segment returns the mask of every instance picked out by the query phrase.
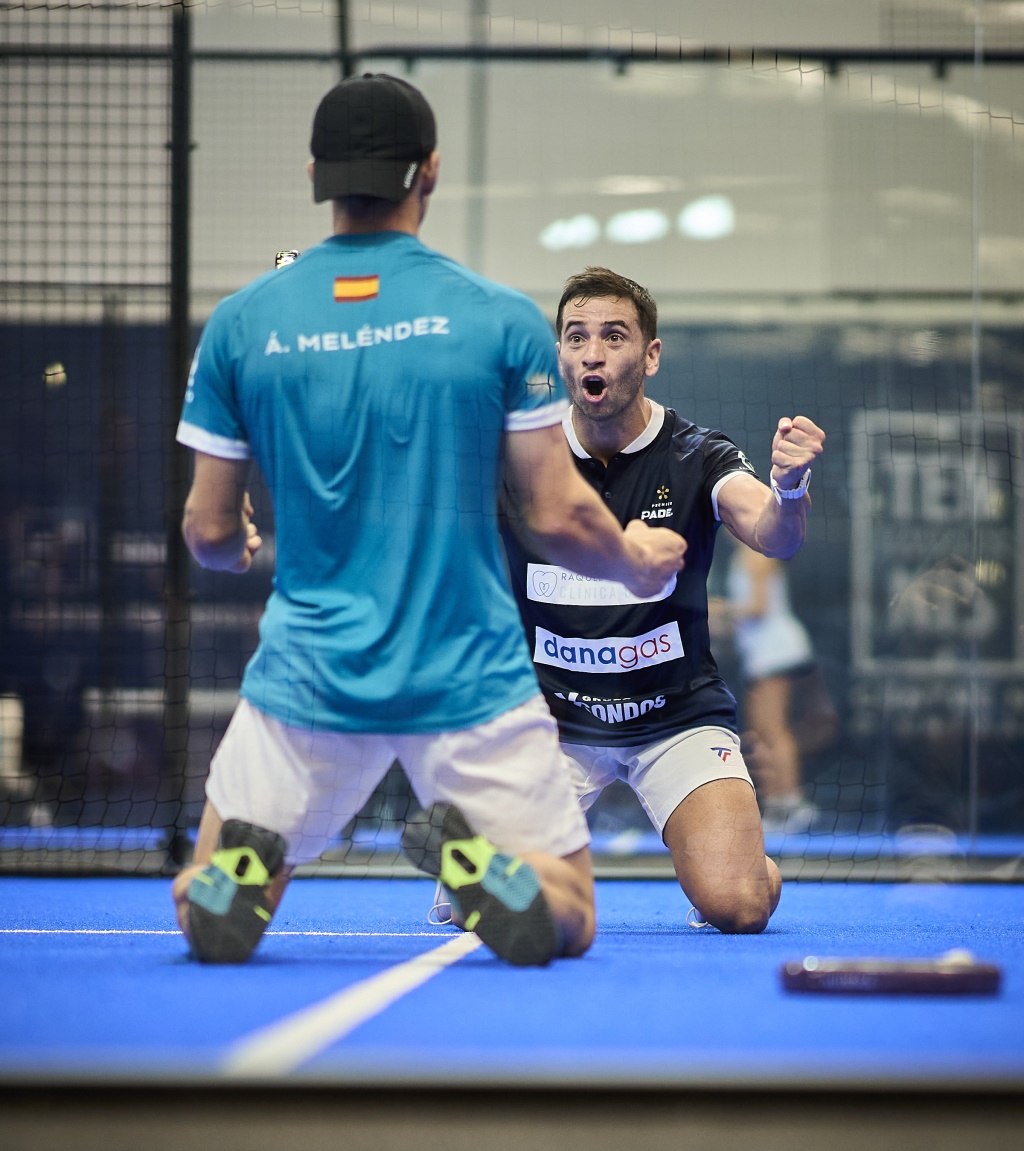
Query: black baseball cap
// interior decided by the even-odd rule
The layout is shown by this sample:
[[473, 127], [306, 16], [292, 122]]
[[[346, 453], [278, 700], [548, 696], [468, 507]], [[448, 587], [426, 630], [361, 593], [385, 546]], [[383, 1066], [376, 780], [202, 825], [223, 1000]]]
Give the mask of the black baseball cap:
[[311, 150], [314, 163], [313, 194], [317, 203], [339, 196], [358, 194], [374, 196], [397, 202], [407, 196], [420, 164], [436, 147], [436, 127], [432, 110], [423, 95], [408, 82], [389, 75], [368, 73], [344, 80], [325, 94], [316, 111], [312, 127]]

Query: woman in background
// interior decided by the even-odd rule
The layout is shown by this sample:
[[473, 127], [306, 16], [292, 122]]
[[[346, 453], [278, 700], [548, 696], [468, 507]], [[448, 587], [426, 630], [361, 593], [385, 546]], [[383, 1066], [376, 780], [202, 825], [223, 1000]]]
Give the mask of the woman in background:
[[[734, 641], [745, 684], [744, 709], [746, 754], [756, 781], [765, 832], [808, 832], [819, 812], [802, 791], [802, 757], [820, 751], [835, 739], [838, 718], [814, 655], [808, 631], [792, 611], [784, 563], [737, 544], [728, 572], [727, 586]], [[795, 724], [793, 710], [800, 710], [800, 722]]]

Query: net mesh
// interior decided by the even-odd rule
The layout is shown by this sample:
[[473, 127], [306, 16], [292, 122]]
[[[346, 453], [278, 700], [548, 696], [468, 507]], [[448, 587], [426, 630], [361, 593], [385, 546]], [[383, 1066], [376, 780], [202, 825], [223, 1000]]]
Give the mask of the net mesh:
[[[828, 432], [827, 459], [814, 475], [810, 539], [787, 571], [789, 597], [811, 636], [817, 673], [793, 681], [802, 807], [767, 820], [768, 848], [792, 873], [891, 876], [940, 858], [981, 874], [1014, 877], [1024, 841], [1024, 580], [1021, 573], [1024, 233], [1021, 217], [1024, 28], [1008, 5], [978, 5], [969, 21], [940, 4], [891, 0], [834, 25], [795, 0], [737, 42], [726, 10], [653, 2], [622, 12], [606, 3], [452, 0], [404, 5], [296, 0], [178, 3], [8, 2], [0, 12], [0, 405], [0, 593], [0, 868], [174, 869], [185, 856], [201, 810], [206, 769], [232, 712], [274, 570], [273, 509], [257, 475], [252, 493], [266, 545], [245, 579], [188, 568], [186, 713], [174, 708], [173, 539], [181, 509], [173, 479], [173, 429], [185, 381], [174, 376], [174, 291], [187, 289], [192, 342], [216, 301], [272, 266], [276, 251], [311, 247], [330, 229], [304, 178], [311, 108], [340, 74], [339, 43], [363, 55], [350, 66], [406, 73], [428, 94], [441, 126], [442, 180], [423, 234], [428, 244], [532, 296], [552, 315], [563, 280], [587, 264], [606, 264], [648, 286], [659, 301], [664, 360], [648, 394], [699, 423], [724, 429], [767, 476], [772, 431], [780, 414], [808, 413]], [[413, 801], [397, 765], [319, 866], [363, 871], [396, 866], [398, 833]], [[740, 700], [746, 752], [768, 795], [773, 761], [746, 688], [730, 603], [732, 553], [723, 533], [712, 579], [715, 656]], [[610, 866], [664, 872], [666, 856], [629, 788], [613, 784], [590, 813], [598, 855]], [[191, 196], [183, 267], [171, 180], [184, 59], [189, 86]]]

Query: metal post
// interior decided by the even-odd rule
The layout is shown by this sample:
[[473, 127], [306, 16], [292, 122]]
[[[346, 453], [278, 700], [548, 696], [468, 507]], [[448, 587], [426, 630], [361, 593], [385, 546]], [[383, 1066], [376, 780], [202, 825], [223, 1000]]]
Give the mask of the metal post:
[[101, 400], [100, 494], [98, 524], [98, 573], [100, 612], [99, 661], [99, 686], [104, 709], [104, 722], [114, 722], [107, 710], [118, 680], [119, 661], [124, 623], [121, 611], [114, 553], [115, 534], [124, 527], [124, 483], [119, 452], [121, 395], [123, 372], [123, 299], [120, 293], [111, 290], [104, 298], [100, 346]]
[[[980, 245], [983, 237], [983, 179], [984, 143], [979, 112], [975, 111], [971, 118], [972, 166], [972, 286], [971, 361], [972, 410], [974, 431], [969, 451], [969, 467], [973, 476], [980, 475], [985, 441], [985, 426], [982, 399], [982, 358]], [[975, 635], [971, 641], [969, 663], [970, 705], [967, 727], [966, 773], [967, 777], [967, 829], [972, 855], [976, 850], [979, 829], [980, 773], [979, 743], [982, 736], [980, 711], [982, 688], [978, 669], [979, 641]], [[973, 69], [974, 93], [980, 109], [985, 106], [983, 43], [984, 25], [980, 0], [974, 0], [974, 58]], [[979, 516], [981, 511], [974, 499], [971, 506], [972, 534], [971, 558], [977, 573], [981, 549]]]
[[[466, 262], [470, 268], [482, 274], [484, 270], [485, 187], [487, 168], [488, 64], [483, 58], [470, 62], [468, 114], [468, 200], [466, 210]], [[488, 0], [472, 0], [470, 20], [471, 39], [474, 46], [482, 50], [486, 47], [488, 35]]]
[[347, 0], [337, 0], [337, 15], [338, 45], [341, 63], [341, 74], [343, 81], [354, 74], [354, 64], [349, 55], [350, 49], [350, 35], [349, 12]]

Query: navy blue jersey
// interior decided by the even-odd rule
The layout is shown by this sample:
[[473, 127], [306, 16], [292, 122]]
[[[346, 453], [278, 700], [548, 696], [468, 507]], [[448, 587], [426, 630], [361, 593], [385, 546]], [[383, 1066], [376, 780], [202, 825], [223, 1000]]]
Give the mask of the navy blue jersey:
[[721, 678], [711, 652], [708, 627], [707, 583], [718, 527], [717, 494], [723, 483], [737, 473], [756, 474], [743, 452], [721, 432], [699, 427], [654, 402], [647, 430], [605, 466], [582, 449], [567, 412], [563, 425], [579, 470], [623, 525], [635, 518], [675, 530], [687, 540], [686, 567], [660, 594], [643, 601], [614, 581], [587, 578], [540, 559], [517, 532], [512, 518], [504, 521], [504, 536], [515, 596], [524, 621], [538, 677], [564, 742], [619, 746], [647, 743], [676, 731], [711, 724], [737, 730], [736, 701]]

